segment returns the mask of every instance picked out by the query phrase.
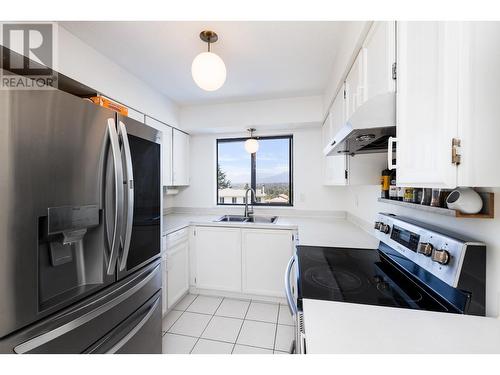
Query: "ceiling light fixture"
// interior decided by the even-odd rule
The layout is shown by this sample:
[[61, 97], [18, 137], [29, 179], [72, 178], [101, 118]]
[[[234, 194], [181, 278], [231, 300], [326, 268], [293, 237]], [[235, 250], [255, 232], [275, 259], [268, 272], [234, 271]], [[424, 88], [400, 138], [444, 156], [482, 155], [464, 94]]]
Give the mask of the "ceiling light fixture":
[[246, 140], [244, 145], [245, 149], [248, 153], [252, 154], [257, 152], [259, 148], [259, 144], [257, 140], [258, 139], [253, 138], [253, 131], [254, 133], [256, 129], [254, 128], [248, 128], [250, 129], [246, 129], [250, 132], [250, 138]]
[[200, 39], [208, 44], [208, 51], [198, 54], [193, 61], [191, 69], [193, 79], [200, 88], [207, 91], [214, 91], [222, 87], [226, 79], [226, 68], [222, 59], [215, 53], [211, 52], [210, 45], [218, 40], [218, 35], [214, 32], [209, 30], [205, 30], [200, 33]]

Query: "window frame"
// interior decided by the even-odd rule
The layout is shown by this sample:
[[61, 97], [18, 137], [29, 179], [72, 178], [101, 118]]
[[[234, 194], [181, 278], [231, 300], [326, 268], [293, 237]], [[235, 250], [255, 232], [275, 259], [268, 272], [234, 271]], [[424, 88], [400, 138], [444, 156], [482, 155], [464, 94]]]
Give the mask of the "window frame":
[[[281, 139], [287, 139], [289, 143], [289, 153], [288, 157], [289, 163], [289, 203], [262, 203], [256, 202], [256, 198], [253, 194], [249, 194], [250, 198], [251, 198], [249, 204], [253, 206], [274, 207], [293, 207], [293, 199], [294, 195], [293, 184], [293, 135], [262, 136], [258, 136], [252, 137], [258, 140]], [[251, 138], [249, 137], [238, 137], [236, 138], [221, 138], [216, 139], [215, 179], [216, 189], [216, 202], [217, 206], [245, 206], [245, 203], [220, 203], [218, 181], [218, 174], [217, 169], [219, 153], [219, 143], [239, 142], [243, 142]], [[250, 186], [256, 191], [256, 153], [250, 154], [251, 162], [251, 168], [250, 172], [251, 176], [251, 182]]]

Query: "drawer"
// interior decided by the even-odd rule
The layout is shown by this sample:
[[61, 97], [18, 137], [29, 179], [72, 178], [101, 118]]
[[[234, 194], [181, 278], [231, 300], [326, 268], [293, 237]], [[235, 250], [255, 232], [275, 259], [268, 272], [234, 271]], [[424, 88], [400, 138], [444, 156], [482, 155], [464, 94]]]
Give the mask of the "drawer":
[[190, 228], [186, 227], [170, 234], [169, 234], [163, 238], [165, 238], [165, 246], [164, 250], [166, 250], [180, 243], [188, 240], [189, 229]]

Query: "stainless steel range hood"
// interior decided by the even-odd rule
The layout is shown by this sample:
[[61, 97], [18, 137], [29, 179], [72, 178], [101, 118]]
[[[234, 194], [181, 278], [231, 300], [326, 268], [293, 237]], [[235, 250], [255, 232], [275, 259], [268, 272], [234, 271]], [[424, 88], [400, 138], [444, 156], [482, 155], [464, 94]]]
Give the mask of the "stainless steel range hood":
[[387, 152], [387, 142], [389, 137], [396, 135], [396, 124], [395, 93], [392, 92], [378, 95], [368, 100], [359, 107], [337, 133], [329, 144], [323, 151], [326, 156], [331, 156], [341, 154], [363, 154]]

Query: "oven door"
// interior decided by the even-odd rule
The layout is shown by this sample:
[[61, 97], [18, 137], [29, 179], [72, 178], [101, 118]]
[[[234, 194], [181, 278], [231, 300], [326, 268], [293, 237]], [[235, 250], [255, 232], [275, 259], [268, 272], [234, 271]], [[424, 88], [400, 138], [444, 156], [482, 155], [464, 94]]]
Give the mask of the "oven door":
[[122, 248], [118, 265], [118, 278], [122, 278], [146, 265], [160, 256], [161, 250], [162, 203], [161, 184], [161, 132], [146, 125], [130, 118], [118, 115], [117, 122], [118, 132], [121, 143], [124, 175], [125, 198], [124, 211], [125, 216], [121, 241]]

